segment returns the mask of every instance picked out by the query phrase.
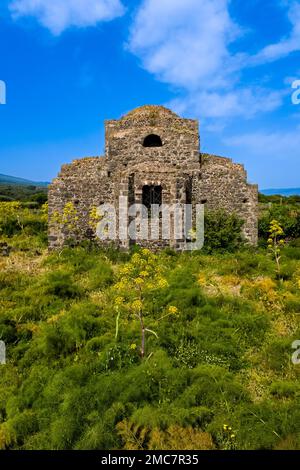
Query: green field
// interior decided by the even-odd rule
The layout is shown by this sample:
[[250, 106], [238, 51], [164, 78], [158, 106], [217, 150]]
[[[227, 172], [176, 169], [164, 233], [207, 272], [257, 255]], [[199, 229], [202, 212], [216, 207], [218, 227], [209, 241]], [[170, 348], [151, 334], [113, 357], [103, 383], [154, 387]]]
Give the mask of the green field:
[[[227, 231], [233, 227], [232, 223], [224, 224], [221, 238], [216, 232], [216, 217], [211, 217], [208, 236], [204, 251], [180, 254], [167, 250], [157, 255], [136, 248], [130, 253], [121, 253], [111, 248], [103, 249], [87, 244], [51, 253], [47, 251], [46, 220], [44, 210], [20, 207], [10, 212], [0, 206], [0, 234], [4, 251], [0, 261], [0, 339], [7, 344], [7, 364], [0, 366], [0, 449], [300, 449], [300, 366], [292, 362], [293, 342], [300, 339], [300, 211], [296, 201], [281, 201], [270, 206], [265, 199], [261, 209], [259, 248], [246, 247]], [[280, 272], [267, 246], [269, 224], [274, 217], [283, 226], [285, 243], [281, 249]], [[141, 354], [141, 314], [145, 325], [145, 352]]]

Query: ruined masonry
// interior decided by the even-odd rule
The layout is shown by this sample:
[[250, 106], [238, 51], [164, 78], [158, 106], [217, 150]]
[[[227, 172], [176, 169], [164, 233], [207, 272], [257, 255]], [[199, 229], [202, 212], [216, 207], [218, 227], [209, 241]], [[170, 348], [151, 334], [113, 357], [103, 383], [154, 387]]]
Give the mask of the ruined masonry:
[[[52, 183], [49, 189], [49, 248], [60, 248], [71, 236], [67, 227], [54, 222], [53, 213], [62, 213], [66, 203], [72, 202], [78, 216], [76, 239], [81, 240], [95, 238], [89, 222], [91, 209], [107, 203], [114, 204], [117, 209], [120, 195], [128, 197], [128, 204], [142, 203], [148, 207], [152, 203], [181, 203], [204, 204], [207, 210], [223, 209], [231, 213], [236, 213], [244, 222], [244, 236], [252, 244], [257, 244], [257, 208], [258, 190], [257, 185], [248, 185], [246, 171], [242, 165], [233, 163], [231, 159], [203, 153], [199, 153], [200, 145], [198, 120], [184, 119], [165, 108], [160, 106], [143, 106], [130, 112], [119, 120], [109, 120], [105, 122], [106, 149], [104, 157], [83, 158], [62, 166], [60, 174]], [[139, 241], [139, 244], [153, 248], [168, 246], [181, 250], [184, 246], [183, 240], [159, 240], [153, 241]], [[135, 241], [124, 240], [116, 243], [126, 248]]]

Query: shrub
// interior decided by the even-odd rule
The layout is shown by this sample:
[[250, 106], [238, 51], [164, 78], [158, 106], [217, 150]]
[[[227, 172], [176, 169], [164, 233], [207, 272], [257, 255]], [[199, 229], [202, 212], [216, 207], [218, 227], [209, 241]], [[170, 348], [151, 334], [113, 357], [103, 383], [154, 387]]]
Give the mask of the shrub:
[[259, 236], [265, 240], [269, 239], [268, 238], [269, 232], [269, 228], [270, 224], [273, 219], [277, 220], [282, 227], [286, 238], [295, 238], [300, 237], [300, 212], [299, 207], [291, 205], [273, 205], [272, 207], [264, 211], [259, 219]]
[[94, 290], [105, 287], [112, 284], [114, 275], [111, 266], [102, 260], [99, 260], [94, 268], [89, 270], [88, 279], [87, 283], [86, 288], [90, 290]]
[[295, 409], [289, 404], [283, 404], [267, 402], [263, 402], [259, 404], [253, 404], [246, 406], [241, 406], [234, 414], [232, 418], [233, 422], [237, 425], [238, 429], [237, 433], [237, 443], [239, 449], [256, 449], [261, 450], [272, 449], [281, 444], [284, 437], [290, 435], [299, 436], [298, 429], [298, 424], [300, 417], [299, 408]]
[[283, 372], [288, 369], [291, 361], [292, 349], [291, 347], [292, 343], [292, 339], [286, 338], [281, 339], [277, 338], [267, 344], [264, 350], [264, 358], [269, 368], [275, 371], [279, 372]]
[[127, 420], [125, 420], [117, 424], [117, 430], [122, 439], [123, 448], [127, 450], [139, 450], [143, 449], [158, 450], [211, 450], [215, 448], [210, 434], [201, 431], [200, 429], [190, 427], [183, 427], [176, 425], [170, 426], [165, 430], [161, 430], [158, 428], [150, 429], [146, 427], [142, 427], [142, 428]]
[[70, 299], [82, 296], [82, 292], [80, 288], [72, 282], [71, 275], [67, 272], [61, 271], [57, 271], [51, 273], [47, 276], [44, 288], [45, 293], [49, 295], [53, 295], [61, 298]]
[[[0, 288], [0, 340], [6, 341], [8, 362], [0, 368], [0, 449], [118, 449], [134, 446], [145, 449], [215, 448], [220, 449], [296, 449], [300, 448], [298, 368], [291, 362], [293, 340], [300, 338], [297, 316], [300, 299], [298, 243], [296, 239], [282, 249], [282, 282], [276, 281], [272, 260], [264, 250], [243, 246], [232, 254], [219, 245], [216, 252], [175, 253], [167, 249], [154, 257], [136, 246], [130, 254], [112, 248], [101, 249], [90, 243], [49, 254], [42, 252], [46, 232], [35, 221], [45, 222], [45, 205], [42, 211], [22, 206], [23, 224], [9, 240], [2, 234], [5, 241], [14, 248], [9, 257], [1, 259]], [[139, 354], [140, 324], [136, 321], [139, 279], [150, 278], [154, 274], [151, 285], [142, 289], [142, 305], [147, 329], [147, 354], [142, 362]], [[117, 336], [116, 331], [117, 308], [122, 308]]]
[[241, 230], [244, 222], [238, 218], [235, 214], [228, 214], [224, 211], [221, 210], [217, 211], [210, 211], [205, 213], [205, 223], [204, 238], [205, 236], [204, 247], [205, 251], [210, 252], [217, 250], [226, 251], [234, 251], [241, 245], [242, 239]]
[[300, 397], [300, 387], [297, 383], [288, 381], [278, 381], [272, 383], [270, 389], [270, 393], [275, 396], [279, 398], [292, 398], [299, 394]]
[[28, 236], [30, 236], [39, 234], [46, 229], [46, 221], [41, 218], [40, 211], [27, 208], [24, 208], [20, 202], [0, 202], [0, 234], [10, 237], [23, 232]]

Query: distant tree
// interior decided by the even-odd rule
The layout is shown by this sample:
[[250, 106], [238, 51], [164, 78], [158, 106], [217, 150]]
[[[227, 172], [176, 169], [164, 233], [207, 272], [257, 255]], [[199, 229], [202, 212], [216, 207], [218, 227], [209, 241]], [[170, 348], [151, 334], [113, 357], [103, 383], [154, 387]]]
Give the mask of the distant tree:
[[48, 193], [43, 192], [39, 192], [35, 194], [30, 198], [31, 201], [36, 202], [37, 202], [39, 206], [41, 206], [46, 203], [47, 199], [48, 199], [47, 194]]

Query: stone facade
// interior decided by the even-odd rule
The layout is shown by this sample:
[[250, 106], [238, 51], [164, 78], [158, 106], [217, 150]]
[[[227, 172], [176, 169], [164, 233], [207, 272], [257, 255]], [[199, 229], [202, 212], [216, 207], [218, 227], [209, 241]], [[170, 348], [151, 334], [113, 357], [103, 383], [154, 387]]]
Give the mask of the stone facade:
[[[127, 196], [129, 204], [143, 202], [144, 187], [160, 188], [161, 203], [181, 203], [204, 204], [209, 209], [224, 209], [231, 213], [235, 212], [244, 222], [244, 236], [252, 244], [257, 244], [257, 211], [258, 187], [247, 183], [247, 174], [242, 165], [233, 163], [231, 159], [200, 153], [199, 125], [197, 120], [183, 119], [167, 109], [159, 106], [146, 106], [133, 110], [119, 120], [109, 120], [105, 122], [106, 142], [105, 157], [82, 158], [62, 167], [60, 174], [52, 183], [49, 189], [49, 248], [61, 247], [70, 236], [68, 229], [54, 222], [53, 213], [62, 213], [67, 202], [72, 202], [78, 216], [76, 238], [82, 240], [93, 237], [89, 223], [90, 209], [108, 203], [118, 207], [119, 196]], [[182, 246], [179, 240], [157, 240], [154, 245], [162, 247], [168, 245], [178, 249]], [[125, 248], [129, 247], [129, 240], [117, 243]], [[140, 245], [153, 246], [149, 241], [140, 241]]]

